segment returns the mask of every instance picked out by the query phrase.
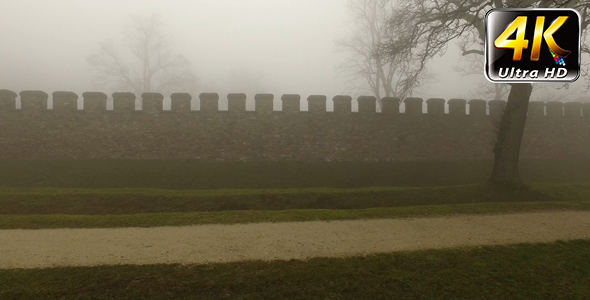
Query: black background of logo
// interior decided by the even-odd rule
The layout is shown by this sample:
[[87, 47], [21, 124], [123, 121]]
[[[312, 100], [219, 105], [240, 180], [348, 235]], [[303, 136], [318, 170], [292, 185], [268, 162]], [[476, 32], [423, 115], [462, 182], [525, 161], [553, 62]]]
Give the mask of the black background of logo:
[[[524, 10], [491, 10], [486, 17], [486, 73], [489, 79], [495, 81], [574, 81], [579, 75], [580, 64], [579, 17], [573, 10]], [[537, 16], [545, 16], [543, 33], [558, 16], [569, 16], [568, 20], [552, 35], [558, 46], [571, 52], [564, 60], [566, 66], [557, 65], [544, 38], [541, 43], [539, 60], [533, 63], [530, 59]], [[523, 49], [521, 61], [513, 61], [514, 49], [496, 49], [493, 43], [498, 37], [518, 16], [527, 16], [525, 38], [528, 42], [528, 49]], [[500, 68], [513, 68], [524, 70], [539, 70], [539, 76], [536, 80], [529, 78], [500, 78], [498, 74]], [[565, 68], [569, 71], [567, 77], [559, 79], [555, 78], [544, 78], [545, 68], [555, 68], [557, 73], [557, 68]], [[510, 36], [510, 40], [515, 38], [516, 32]]]

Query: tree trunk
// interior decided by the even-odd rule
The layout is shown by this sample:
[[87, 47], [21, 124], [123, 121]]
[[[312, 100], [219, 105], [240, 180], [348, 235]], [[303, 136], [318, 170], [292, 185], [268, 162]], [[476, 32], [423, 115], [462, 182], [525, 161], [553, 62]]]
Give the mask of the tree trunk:
[[494, 155], [495, 157], [492, 174], [490, 179], [493, 185], [500, 187], [512, 189], [519, 189], [523, 186], [519, 176], [518, 168], [520, 148], [527, 116], [528, 105], [532, 90], [532, 85], [529, 83], [512, 84], [507, 103], [499, 125], [498, 135], [494, 149]]
[[501, 84], [496, 84], [494, 85], [495, 89], [495, 96], [494, 100], [501, 100], [502, 88], [503, 88]]

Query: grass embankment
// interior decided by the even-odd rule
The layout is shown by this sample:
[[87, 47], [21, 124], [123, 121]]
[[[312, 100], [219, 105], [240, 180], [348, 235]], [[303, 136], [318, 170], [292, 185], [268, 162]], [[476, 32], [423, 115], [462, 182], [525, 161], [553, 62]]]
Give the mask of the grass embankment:
[[[274, 189], [297, 188], [357, 188], [383, 186], [397, 186], [401, 187], [467, 185], [485, 182], [491, 173], [492, 161], [429, 161], [372, 163], [368, 162], [276, 162], [254, 163], [207, 163], [192, 161], [114, 160], [0, 160], [0, 186], [7, 187], [96, 188], [129, 188], [182, 189]], [[573, 183], [590, 182], [590, 160], [552, 161], [525, 161], [520, 162], [520, 172], [524, 182], [543, 183]]]
[[28, 270], [0, 270], [0, 299], [228, 299], [586, 299], [590, 293], [590, 241], [572, 241], [546, 244], [529, 244], [445, 250], [435, 250], [334, 259], [313, 259], [306, 261], [249, 262], [190, 266], [167, 265], [76, 267]]
[[504, 213], [549, 210], [590, 210], [590, 185], [532, 185], [530, 190], [516, 194], [500, 192], [483, 185], [422, 188], [305, 189], [273, 190], [224, 190], [188, 191], [129, 189], [36, 189], [0, 188], [0, 229], [145, 227], [194, 225], [199, 224], [232, 224], [239, 223], [382, 218], [391, 218], [453, 214]]
[[[19, 228], [74, 228], [184, 225], [218, 223], [224, 224], [243, 223], [402, 217], [467, 213], [502, 213], [561, 209], [590, 210], [590, 185], [570, 184], [574, 182], [590, 182], [589, 163], [523, 163], [523, 178], [529, 182], [548, 182], [569, 184], [531, 185], [531, 190], [515, 195], [499, 192], [474, 183], [483, 182], [489, 174], [489, 162], [363, 164], [355, 163], [204, 164], [191, 162], [99, 161], [0, 161], [0, 215], [0, 229]], [[77, 267], [29, 270], [0, 270], [0, 299], [339, 299], [585, 299], [590, 293], [590, 240], [545, 244], [503, 246], [388, 254], [338, 259], [314, 259], [306, 261], [249, 262], [190, 266], [166, 265]], [[392, 186], [443, 186], [422, 188], [397, 188]], [[369, 186], [391, 186], [387, 188], [366, 188]]]

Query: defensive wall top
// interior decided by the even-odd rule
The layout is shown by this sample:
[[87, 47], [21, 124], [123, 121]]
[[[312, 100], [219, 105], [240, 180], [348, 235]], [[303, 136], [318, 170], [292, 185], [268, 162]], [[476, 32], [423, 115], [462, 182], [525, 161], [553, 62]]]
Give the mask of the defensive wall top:
[[[0, 89], [0, 111], [51, 111], [66, 112], [85, 111], [89, 112], [114, 111], [122, 112], [132, 111], [156, 113], [164, 111], [163, 106], [164, 96], [159, 93], [142, 93], [141, 98], [143, 109], [137, 111], [135, 105], [136, 95], [128, 92], [117, 92], [112, 94], [113, 104], [113, 110], [107, 110], [107, 94], [100, 92], [86, 92], [82, 94], [83, 110], [78, 109], [78, 95], [72, 92], [58, 91], [52, 93], [53, 109], [48, 109], [49, 95], [42, 91], [23, 91], [18, 94], [13, 91]], [[392, 97], [385, 97], [381, 99], [382, 106], [380, 114], [394, 114], [417, 115], [423, 114], [434, 115], [465, 115], [481, 116], [486, 115], [500, 115], [507, 102], [500, 100], [487, 101], [479, 99], [472, 100], [432, 98], [425, 100], [421, 98], [407, 98], [402, 101], [398, 98]], [[572, 102], [544, 102], [530, 101], [529, 106], [529, 116], [564, 117], [590, 117], [590, 103]], [[173, 93], [170, 97], [172, 112], [189, 112], [212, 113], [218, 112], [219, 95], [215, 93], [199, 93], [200, 110], [193, 110], [191, 104], [192, 96], [187, 93]], [[246, 113], [246, 93], [231, 93], [227, 95], [229, 113]], [[280, 112], [273, 109], [274, 94], [256, 94], [254, 98], [256, 113]], [[282, 112], [289, 113], [297, 113], [302, 112], [300, 108], [301, 96], [297, 94], [285, 94], [280, 97], [282, 104]], [[322, 95], [312, 95], [307, 98], [308, 106], [308, 113], [326, 113], [328, 97]], [[343, 114], [352, 113], [352, 96], [338, 95], [332, 98], [334, 105], [334, 111], [329, 113]], [[359, 114], [377, 113], [377, 99], [372, 96], [361, 96], [357, 98]], [[400, 113], [400, 105], [403, 101], [405, 105], [405, 111]], [[21, 108], [17, 109], [16, 102], [20, 97]], [[426, 111], [422, 110], [424, 101], [426, 104]]]

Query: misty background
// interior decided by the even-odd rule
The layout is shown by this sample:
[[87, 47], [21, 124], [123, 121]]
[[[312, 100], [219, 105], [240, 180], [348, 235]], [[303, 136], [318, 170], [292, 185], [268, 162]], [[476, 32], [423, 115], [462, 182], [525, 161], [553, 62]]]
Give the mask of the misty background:
[[[260, 0], [193, 0], [189, 1], [133, 0], [80, 1], [66, 0], [38, 1], [5, 1], [0, 2], [2, 25], [0, 36], [3, 45], [0, 57], [0, 88], [19, 92], [23, 90], [72, 91], [80, 95], [86, 91], [101, 91], [110, 95], [113, 91], [93, 81], [94, 74], [86, 59], [99, 50], [101, 43], [110, 42], [121, 49], [125, 42], [124, 32], [132, 23], [133, 16], [146, 17], [154, 15], [161, 20], [174, 52], [182, 55], [190, 62], [192, 70], [198, 79], [195, 92], [217, 92], [223, 100], [228, 93], [242, 92], [248, 94], [248, 107], [252, 106], [254, 93], [275, 93], [275, 110], [280, 104], [280, 94], [300, 94], [303, 99], [316, 94], [326, 95], [329, 99], [338, 94], [357, 96], [365, 94], [354, 88], [339, 68], [350, 54], [337, 47], [337, 41], [348, 38], [356, 27], [346, 0], [284, 0], [280, 1]], [[414, 90], [412, 97], [477, 99], [482, 84], [488, 84], [483, 72], [483, 57], [480, 71], [469, 75], [459, 71], [467, 61], [459, 53], [457, 45], [450, 45], [444, 56], [437, 57], [427, 65], [433, 81]], [[565, 90], [557, 90], [555, 85], [535, 92], [531, 100], [588, 101], [589, 96], [582, 78]], [[225, 101], [221, 101], [220, 108], [227, 107]], [[331, 101], [328, 101], [328, 110], [332, 109]]]

